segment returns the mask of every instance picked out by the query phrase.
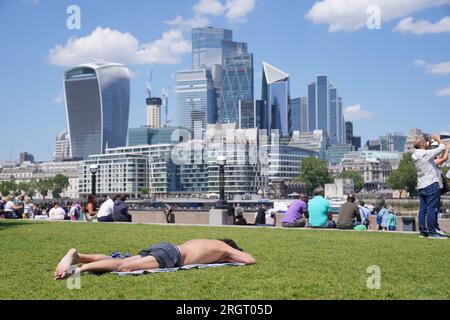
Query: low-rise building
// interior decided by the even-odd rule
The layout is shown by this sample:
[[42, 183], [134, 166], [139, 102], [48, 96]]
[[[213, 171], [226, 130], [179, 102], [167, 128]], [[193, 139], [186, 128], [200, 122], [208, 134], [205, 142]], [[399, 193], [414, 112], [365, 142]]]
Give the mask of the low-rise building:
[[392, 171], [392, 166], [390, 161], [385, 159], [373, 158], [367, 157], [361, 152], [354, 152], [349, 154], [345, 155], [341, 163], [342, 171], [354, 171], [360, 173], [364, 180], [366, 190], [376, 190], [380, 189], [384, 187], [389, 176]]

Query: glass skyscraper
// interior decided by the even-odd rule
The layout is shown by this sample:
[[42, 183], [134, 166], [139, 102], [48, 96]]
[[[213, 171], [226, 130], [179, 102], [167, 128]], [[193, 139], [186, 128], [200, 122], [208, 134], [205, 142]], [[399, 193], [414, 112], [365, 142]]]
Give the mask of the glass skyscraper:
[[239, 100], [248, 101], [253, 101], [253, 85], [254, 81], [253, 70], [253, 54], [244, 54], [235, 56], [227, 57], [223, 70], [222, 83], [220, 117], [220, 122], [225, 123], [235, 122], [238, 120], [239, 104]]
[[281, 136], [285, 136], [289, 135], [291, 117], [290, 102], [290, 83], [288, 74], [263, 61], [262, 100], [266, 101], [268, 110], [268, 129], [278, 129]]
[[232, 30], [209, 27], [197, 28], [192, 29], [192, 69], [210, 69], [215, 65], [223, 66], [227, 57], [247, 53], [247, 44], [243, 42], [237, 42], [233, 41], [233, 34]]
[[268, 130], [268, 114], [266, 104], [266, 102], [261, 100], [249, 101], [242, 101], [242, 99], [239, 103], [239, 115], [237, 123], [239, 129], [248, 129], [255, 128]]
[[233, 34], [232, 30], [209, 27], [202, 28], [196, 28], [192, 29], [192, 70], [207, 69], [211, 72], [212, 79], [215, 90], [216, 101], [215, 102], [216, 112], [219, 116], [221, 112], [221, 96], [222, 84], [223, 68], [226, 63], [226, 59], [233, 56], [242, 55], [247, 53], [247, 44], [243, 42], [237, 42], [233, 41]]
[[291, 132], [295, 131], [306, 132], [308, 131], [308, 101], [306, 97], [299, 97], [291, 100]]
[[340, 117], [338, 120], [339, 105], [337, 89], [331, 86], [330, 85], [329, 92], [330, 110], [328, 118], [329, 123], [328, 124], [328, 132], [330, 145], [334, 145], [338, 144], [341, 140], [341, 138], [338, 134], [338, 129], [340, 126]]
[[316, 84], [317, 83], [313, 82], [308, 85], [308, 116], [307, 131], [305, 132], [311, 132], [315, 130], [317, 130], [316, 119]]
[[291, 132], [294, 131], [301, 131], [301, 98], [296, 98], [291, 100]]
[[208, 123], [215, 123], [217, 119], [214, 101], [215, 101], [215, 93], [212, 79], [210, 71], [206, 69], [202, 69], [200, 70], [195, 70], [181, 71], [177, 73], [176, 81], [177, 107], [178, 125], [191, 130], [194, 131], [196, 123], [199, 123], [204, 130]]
[[329, 144], [332, 145], [340, 144], [345, 142], [345, 125], [343, 113], [342, 98], [339, 97], [338, 90], [331, 84], [329, 82], [328, 76], [318, 76], [316, 82], [313, 82], [308, 85], [308, 100], [307, 105], [308, 117], [308, 131], [318, 130], [322, 130]]
[[74, 158], [87, 159], [89, 155], [102, 154], [106, 148], [122, 147], [126, 145], [128, 127], [130, 96], [130, 89], [129, 70], [122, 65], [118, 64], [100, 62], [80, 65], [65, 72], [64, 87], [71, 155]]
[[318, 130], [322, 130], [327, 137], [329, 133], [328, 131], [330, 110], [329, 89], [329, 82], [327, 76], [318, 76], [316, 86], [316, 125]]

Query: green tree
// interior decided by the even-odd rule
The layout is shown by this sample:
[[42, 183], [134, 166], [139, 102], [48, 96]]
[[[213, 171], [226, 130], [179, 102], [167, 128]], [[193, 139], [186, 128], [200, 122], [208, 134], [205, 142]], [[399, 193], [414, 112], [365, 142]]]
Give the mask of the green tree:
[[20, 182], [18, 185], [18, 190], [21, 191], [31, 198], [34, 196], [35, 192], [34, 180], [29, 182]]
[[59, 198], [61, 197], [61, 193], [69, 186], [69, 178], [66, 176], [61, 174], [57, 174], [52, 180], [53, 181], [52, 188], [52, 193], [53, 197], [58, 199]]
[[4, 181], [0, 183], [0, 191], [2, 195], [3, 196], [7, 196], [12, 193], [16, 193], [18, 188], [16, 183], [14, 182], [16, 181]]
[[53, 186], [53, 180], [51, 179], [43, 179], [36, 182], [36, 190], [43, 196], [44, 200], [48, 196], [49, 190], [52, 190]]
[[400, 199], [402, 196], [402, 191], [405, 190], [411, 195], [414, 195], [417, 191], [417, 175], [416, 168], [412, 159], [412, 154], [410, 153], [405, 154], [400, 162], [398, 169], [393, 171], [388, 178], [387, 183], [388, 187], [400, 191]]
[[140, 193], [142, 197], [143, 196], [145, 199], [148, 196], [150, 191], [149, 189], [150, 188], [144, 187], [140, 189]]
[[339, 176], [338, 174], [338, 178], [351, 179], [353, 180], [355, 191], [359, 192], [360, 191], [364, 188], [364, 180], [360, 173], [359, 172], [351, 171], [343, 171]]
[[301, 165], [300, 172], [300, 176], [295, 181], [305, 183], [308, 193], [311, 194], [314, 189], [325, 184], [332, 182], [332, 177], [328, 170], [326, 162], [317, 158], [310, 157], [302, 160]]

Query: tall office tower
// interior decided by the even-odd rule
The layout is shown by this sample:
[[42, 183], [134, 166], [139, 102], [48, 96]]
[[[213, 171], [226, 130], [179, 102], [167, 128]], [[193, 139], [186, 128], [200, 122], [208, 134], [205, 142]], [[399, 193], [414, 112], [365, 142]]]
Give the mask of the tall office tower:
[[290, 132], [297, 131], [301, 132], [301, 97], [297, 98], [291, 99], [291, 125]]
[[211, 124], [216, 122], [215, 96], [215, 92], [210, 71], [206, 69], [202, 69], [200, 70], [193, 70], [181, 71], [177, 73], [176, 80], [177, 106], [178, 125], [194, 131], [196, 122], [201, 124], [201, 128], [205, 129], [207, 124]]
[[268, 110], [268, 129], [278, 129], [280, 134], [287, 137], [290, 133], [291, 120], [290, 99], [290, 82], [288, 74], [263, 61], [262, 99], [262, 100], [266, 101]]
[[338, 130], [341, 144], [345, 144], [346, 142], [345, 122], [344, 111], [343, 106], [343, 102], [341, 97], [339, 97], [338, 100], [338, 111], [339, 125]]
[[55, 151], [53, 155], [53, 161], [63, 161], [69, 159], [70, 159], [70, 141], [67, 129], [56, 136], [56, 140]]
[[322, 130], [330, 145], [343, 143], [344, 139], [344, 120], [342, 102], [342, 98], [338, 96], [338, 91], [329, 81], [328, 76], [322, 75], [317, 77], [317, 81], [313, 82], [308, 85], [308, 130]]
[[150, 128], [156, 129], [161, 128], [161, 108], [162, 102], [161, 98], [157, 98], [153, 97], [152, 98], [148, 98], [146, 101], [147, 105], [147, 126]]
[[125, 146], [127, 138], [130, 97], [130, 83], [129, 70], [120, 64], [99, 62], [79, 65], [65, 72], [64, 86], [70, 143], [71, 157], [85, 159], [90, 155], [103, 153], [105, 149]]
[[317, 83], [313, 82], [308, 85], [308, 114], [307, 131], [305, 132], [312, 132], [317, 129], [316, 120], [316, 84]]
[[330, 102], [329, 85], [328, 76], [317, 76], [316, 89], [316, 126], [318, 130], [323, 130], [325, 136], [329, 138], [329, 128], [330, 106]]
[[251, 128], [266, 129], [267, 131], [267, 110], [265, 101], [260, 100], [248, 101], [239, 100], [239, 112], [237, 124], [238, 129], [253, 129]]
[[339, 124], [341, 120], [339, 116], [339, 105], [337, 89], [330, 84], [329, 91], [329, 106], [328, 123], [328, 127], [327, 129], [329, 137], [329, 141], [330, 145], [336, 145], [340, 143], [340, 137], [338, 136]]
[[352, 144], [353, 134], [353, 123], [349, 121], [345, 122], [345, 134], [346, 138], [345, 140], [345, 144]]
[[303, 132], [308, 132], [308, 98], [306, 97], [301, 97], [300, 99], [301, 107], [300, 111], [301, 115], [300, 124], [300, 131]]
[[202, 28], [196, 28], [192, 29], [192, 70], [208, 69], [211, 73], [216, 93], [216, 102], [217, 114], [220, 114], [221, 102], [221, 97], [220, 99], [222, 84], [223, 66], [225, 65], [227, 57], [239, 55], [247, 53], [247, 44], [243, 42], [237, 42], [233, 41], [233, 35], [232, 30], [209, 27]]
[[305, 97], [300, 97], [291, 100], [291, 133], [295, 131], [303, 132], [307, 132], [308, 128], [308, 99]]
[[253, 66], [253, 54], [244, 54], [235, 56], [227, 57], [223, 68], [221, 97], [220, 122], [225, 123], [229, 123], [236, 122], [238, 118], [239, 104], [239, 100], [248, 101], [254, 101], [253, 90], [254, 85]]

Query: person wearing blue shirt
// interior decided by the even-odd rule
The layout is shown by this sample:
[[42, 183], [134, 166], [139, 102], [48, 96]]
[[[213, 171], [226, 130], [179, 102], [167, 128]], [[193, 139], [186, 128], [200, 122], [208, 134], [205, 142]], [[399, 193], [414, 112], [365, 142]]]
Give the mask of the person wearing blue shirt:
[[324, 192], [323, 188], [319, 187], [314, 190], [313, 194], [314, 198], [308, 202], [309, 216], [309, 227], [314, 228], [336, 228], [336, 223], [332, 219], [332, 214], [330, 205], [329, 201], [324, 198]]
[[360, 201], [359, 210], [361, 219], [361, 223], [367, 227], [367, 229], [369, 229], [370, 223], [370, 218], [371, 212], [369, 208], [365, 206], [365, 202], [364, 201]]

